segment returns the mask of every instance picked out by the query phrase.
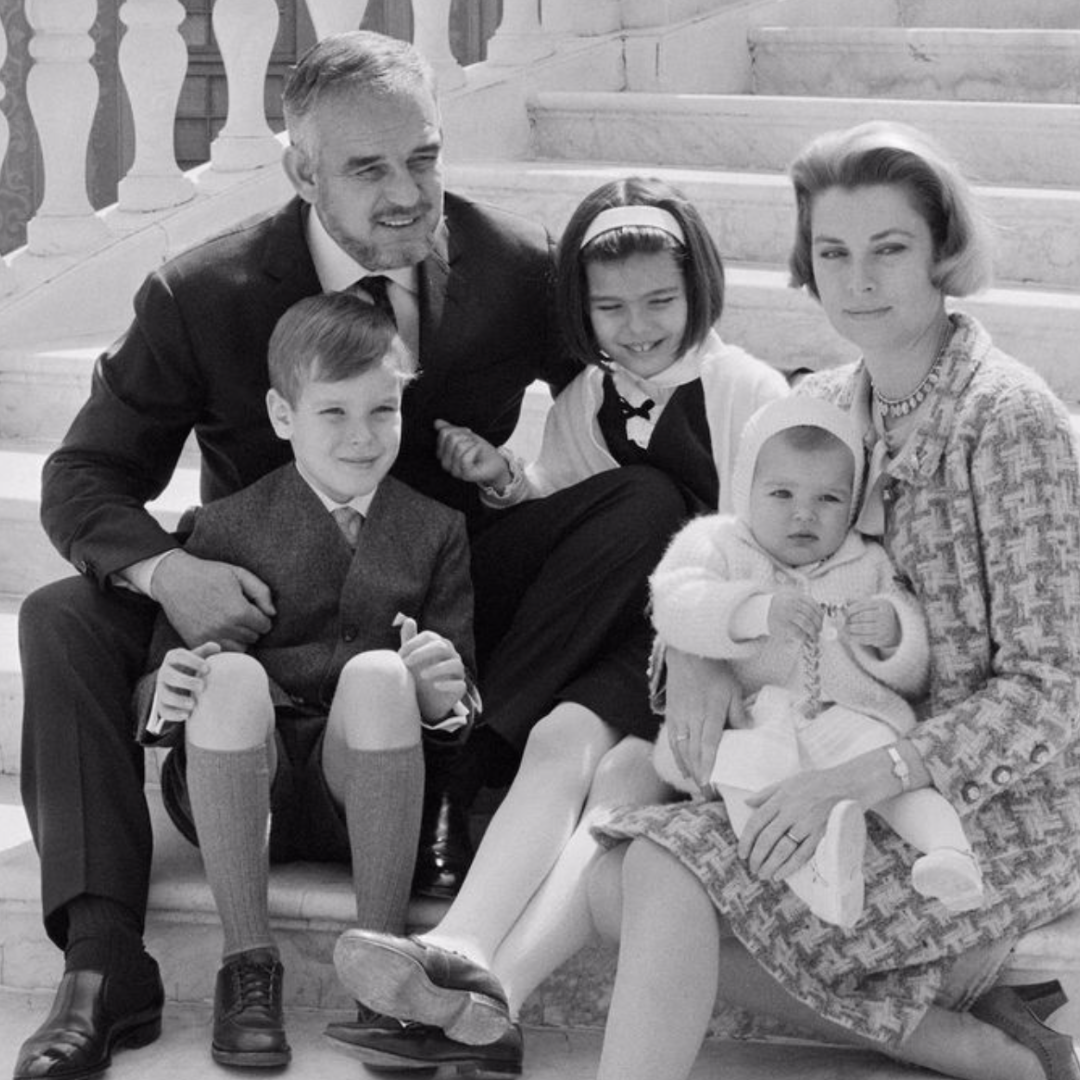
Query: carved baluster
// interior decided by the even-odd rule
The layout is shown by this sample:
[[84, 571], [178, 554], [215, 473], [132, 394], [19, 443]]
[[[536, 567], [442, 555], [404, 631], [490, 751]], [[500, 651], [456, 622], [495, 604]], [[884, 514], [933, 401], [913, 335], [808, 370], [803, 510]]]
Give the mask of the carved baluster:
[[[0, 255], [0, 296], [4, 296], [15, 288], [15, 280], [14, 276], [5, 260]], [[9, 124], [2, 110], [0, 110], [0, 168], [4, 164], [9, 144]], [[6, 32], [2, 22], [0, 22], [0, 70], [2, 70], [7, 54], [7, 41]], [[0, 103], [5, 96], [6, 92], [2, 81], [0, 81]]]
[[178, 30], [186, 12], [179, 0], [125, 0], [119, 16], [127, 28], [119, 47], [119, 64], [133, 114], [135, 142], [135, 157], [131, 168], [118, 186], [119, 208], [130, 211], [149, 211], [180, 204], [192, 198], [195, 192], [194, 183], [182, 173], [175, 159], [173, 130], [177, 106], [187, 67], [187, 48]]
[[27, 78], [27, 102], [37, 130], [44, 166], [44, 195], [37, 213], [27, 225], [27, 247], [32, 254], [51, 255], [78, 253], [105, 241], [109, 233], [89, 201], [86, 184], [87, 151], [93, 118], [99, 95], [99, 81], [90, 61], [95, 48], [89, 32], [96, 14], [96, 0], [26, 0], [25, 11], [34, 33], [28, 50], [34, 61]]
[[228, 115], [225, 125], [211, 147], [213, 169], [224, 172], [247, 170], [281, 160], [281, 147], [266, 121], [264, 105], [264, 82], [277, 32], [279, 16], [276, 0], [216, 0], [212, 15], [213, 28], [223, 61], [228, 84]]
[[487, 61], [492, 64], [509, 66], [527, 63], [548, 55], [554, 51], [553, 41], [545, 34], [541, 23], [538, 0], [504, 0], [502, 17], [498, 29], [487, 45]]
[[316, 39], [320, 40], [330, 34], [358, 29], [367, 5], [367, 0], [307, 0], [307, 7], [314, 28]]
[[413, 42], [435, 71], [440, 91], [444, 92], [463, 85], [466, 81], [465, 72], [452, 53], [449, 40], [449, 17], [451, 0], [417, 0], [413, 5], [413, 15], [414, 27]]

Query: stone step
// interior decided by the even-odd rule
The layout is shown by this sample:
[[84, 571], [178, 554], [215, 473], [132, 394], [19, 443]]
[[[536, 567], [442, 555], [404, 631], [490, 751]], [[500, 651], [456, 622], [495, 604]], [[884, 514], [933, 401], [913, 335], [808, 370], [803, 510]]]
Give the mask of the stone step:
[[[39, 521], [40, 480], [41, 468], [53, 445], [38, 442], [0, 441], [0, 528], [3, 538], [0, 548], [0, 595], [22, 596], [38, 586], [73, 572], [47, 539]], [[165, 528], [172, 529], [185, 509], [199, 502], [198, 467], [186, 456], [166, 491], [148, 507]]]
[[978, 101], [1080, 103], [1080, 30], [927, 29], [822, 27], [752, 28], [748, 36], [752, 60], [753, 90], [756, 94]]
[[[785, 264], [794, 233], [794, 205], [790, 183], [785, 174], [642, 166], [556, 161], [533, 161], [519, 163], [475, 163], [451, 167], [448, 174], [454, 186], [473, 197], [515, 210], [525, 216], [543, 222], [554, 235], [559, 235], [580, 199], [599, 185], [637, 173], [663, 179], [681, 189], [699, 209], [727, 262]], [[997, 274], [999, 282], [1041, 286], [1064, 290], [1080, 290], [1080, 191], [984, 186], [975, 189], [998, 233]]]
[[536, 94], [531, 104], [535, 156], [552, 160], [622, 162], [640, 167], [660, 160], [667, 165], [709, 169], [783, 172], [794, 156], [816, 134], [874, 119], [900, 120], [932, 133], [956, 157], [972, 182], [1071, 189], [1080, 185], [1080, 107], [1075, 105], [992, 102], [951, 102], [847, 98], [551, 91]]
[[896, 0], [895, 4], [899, 25], [911, 27], [936, 27], [1076, 29], [1080, 27], [1080, 8], [1074, 0]]

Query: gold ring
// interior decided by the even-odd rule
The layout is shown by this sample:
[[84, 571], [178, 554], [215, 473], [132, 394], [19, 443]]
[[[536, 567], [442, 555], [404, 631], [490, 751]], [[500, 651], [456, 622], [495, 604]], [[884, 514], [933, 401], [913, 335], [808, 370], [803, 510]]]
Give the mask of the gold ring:
[[679, 742], [689, 740], [690, 736], [687, 732], [676, 736], [674, 741]]

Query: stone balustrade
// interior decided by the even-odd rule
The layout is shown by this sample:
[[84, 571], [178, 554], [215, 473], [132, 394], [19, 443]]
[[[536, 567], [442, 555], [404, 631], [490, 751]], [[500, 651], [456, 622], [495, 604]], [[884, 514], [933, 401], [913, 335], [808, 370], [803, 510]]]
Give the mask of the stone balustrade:
[[[41, 281], [41, 260], [54, 260], [59, 268], [107, 244], [113, 237], [112, 221], [122, 217], [124, 230], [138, 226], [130, 215], [144, 215], [182, 205], [229, 176], [277, 162], [282, 148], [264, 116], [264, 81], [280, 18], [275, 0], [216, 0], [212, 13], [213, 28], [222, 57], [228, 88], [228, 116], [212, 147], [209, 167], [187, 176], [178, 168], [173, 149], [173, 123], [187, 68], [187, 50], [180, 29], [185, 13], [181, 0], [122, 0], [118, 15], [125, 28], [118, 64], [132, 107], [134, 162], [119, 184], [117, 209], [127, 213], [110, 218], [93, 210], [86, 185], [87, 151], [100, 88], [92, 61], [95, 46], [91, 33], [99, 0], [23, 0], [32, 33], [26, 95], [41, 147], [44, 196], [28, 226], [26, 248], [0, 263], [0, 298], [23, 287], [19, 255], [35, 256], [34, 280]], [[505, 0], [502, 24], [490, 44], [491, 64], [525, 64], [552, 51], [536, 0]], [[444, 92], [468, 85], [469, 74], [451, 54], [449, 32], [450, 0], [424, 0], [413, 5], [414, 41], [432, 63]], [[367, 0], [306, 0], [317, 37], [359, 25]], [[573, 31], [566, 5], [552, 4], [558, 37]], [[9, 125], [0, 112], [0, 163], [8, 151]], [[0, 10], [0, 65], [7, 51], [3, 6]], [[596, 0], [580, 5], [587, 12]], [[0, 81], [0, 100], [6, 92]]]

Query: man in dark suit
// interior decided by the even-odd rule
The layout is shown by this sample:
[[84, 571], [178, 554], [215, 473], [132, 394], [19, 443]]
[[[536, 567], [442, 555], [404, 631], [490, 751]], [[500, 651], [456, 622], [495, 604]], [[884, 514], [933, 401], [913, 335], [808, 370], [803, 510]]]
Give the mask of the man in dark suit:
[[[506, 690], [542, 717], [558, 690], [544, 657], [559, 654], [559, 684], [593, 658], [575, 642], [604, 640], [603, 627], [579, 634], [582, 603], [558, 579], [571, 570], [593, 582], [614, 625], [640, 600], [640, 583], [674, 524], [642, 505], [640, 533], [604, 521], [642, 497], [621, 469], [592, 484], [581, 500], [544, 518], [542, 507], [489, 524], [477, 504], [476, 489], [444, 474], [435, 457], [436, 418], [471, 428], [498, 446], [513, 432], [526, 386], [538, 377], [558, 388], [570, 375], [554, 339], [550, 297], [551, 242], [542, 228], [442, 192], [440, 121], [430, 71], [413, 48], [375, 34], [356, 32], [323, 40], [300, 62], [285, 93], [285, 114], [291, 142], [283, 163], [299, 197], [271, 217], [245, 224], [183, 254], [150, 275], [137, 294], [132, 327], [97, 363], [89, 399], [43, 472], [42, 521], [54, 543], [82, 574], [36, 591], [21, 605], [20, 640], [24, 678], [23, 799], [42, 864], [43, 913], [47, 932], [65, 952], [65, 973], [52, 1015], [24, 1048], [15, 1080], [61, 1072], [69, 1080], [100, 1072], [114, 1047], [134, 1040], [131, 1018], [160, 1003], [160, 975], [142, 945], [151, 859], [150, 821], [143, 793], [143, 754], [131, 736], [130, 702], [159, 605], [186, 642], [217, 640], [227, 648], [248, 646], [272, 627], [266, 583], [235, 566], [188, 556], [144, 509], [165, 487], [192, 430], [202, 454], [202, 498], [207, 502], [246, 486], [288, 459], [265, 414], [267, 340], [280, 314], [303, 296], [355, 286], [372, 301], [390, 304], [402, 337], [418, 356], [422, 374], [404, 400], [404, 436], [394, 476], [466, 514], [473, 543], [474, 587], [478, 597], [477, 656], [481, 679], [511, 656], [524, 677]], [[444, 826], [465, 817], [439, 797], [427, 819], [445, 833], [418, 854], [418, 884], [452, 893], [463, 869], [449, 860]], [[495, 725], [500, 702], [485, 699]], [[154, 1037], [144, 1023], [136, 1037]]]

